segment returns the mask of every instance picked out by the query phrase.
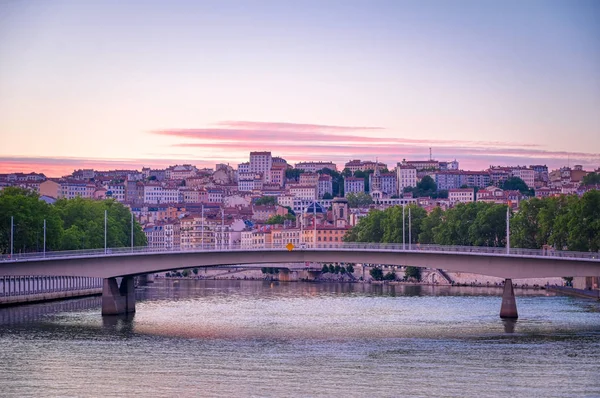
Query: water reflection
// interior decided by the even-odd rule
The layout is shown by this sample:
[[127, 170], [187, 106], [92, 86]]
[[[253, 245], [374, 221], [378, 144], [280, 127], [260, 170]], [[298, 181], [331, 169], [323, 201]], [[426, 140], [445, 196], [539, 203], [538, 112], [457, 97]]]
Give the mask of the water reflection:
[[132, 334], [134, 330], [134, 322], [135, 313], [131, 313], [127, 314], [113, 315], [106, 316], [102, 316], [102, 326], [105, 330], [109, 331], [113, 331], [117, 332], [121, 334]]
[[259, 281], [160, 281], [137, 290], [137, 313], [102, 318], [99, 297], [0, 309], [0, 345], [2, 397], [42, 396], [47, 397], [81, 396], [208, 397], [232, 396], [291, 397], [449, 396], [453, 397], [508, 396], [596, 396], [600, 386], [597, 375], [600, 370], [600, 303], [552, 295], [542, 291], [517, 291], [520, 320], [499, 320], [501, 289], [439, 287], [435, 286], [263, 282]]
[[504, 326], [504, 329], [505, 333], [510, 334], [514, 333], [517, 322], [517, 320], [509, 319], [503, 319], [502, 322]]

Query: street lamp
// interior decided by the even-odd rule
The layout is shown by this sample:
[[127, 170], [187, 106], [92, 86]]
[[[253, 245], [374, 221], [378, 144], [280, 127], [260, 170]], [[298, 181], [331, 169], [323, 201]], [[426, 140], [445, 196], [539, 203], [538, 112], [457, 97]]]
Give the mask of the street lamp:
[[409, 250], [413, 249], [412, 248], [412, 239], [411, 222], [411, 208], [409, 207], [409, 242]]
[[44, 219], [43, 228], [43, 250], [44, 256], [45, 258], [46, 248], [46, 219]]
[[509, 254], [510, 254], [510, 207], [507, 206], [506, 223], [506, 253]]
[[11, 259], [13, 258], [13, 254], [14, 236], [14, 218], [15, 217], [11, 216], [11, 226], [10, 243], [10, 247], [11, 245], [10, 252], [10, 257]]
[[104, 244], [105, 242], [104, 249], [104, 254], [108, 253], [107, 252], [107, 211], [105, 208], [104, 217]]
[[405, 204], [403, 204], [402, 207], [402, 218], [403, 222], [402, 227], [403, 244], [402, 247], [404, 251], [405, 249]]

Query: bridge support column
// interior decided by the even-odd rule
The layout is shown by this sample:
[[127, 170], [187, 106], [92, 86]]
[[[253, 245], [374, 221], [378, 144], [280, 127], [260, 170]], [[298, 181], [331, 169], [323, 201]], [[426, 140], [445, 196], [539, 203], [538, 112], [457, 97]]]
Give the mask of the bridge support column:
[[517, 319], [518, 315], [514, 291], [512, 283], [512, 279], [505, 279], [500, 315], [501, 318], [510, 319]]
[[127, 277], [123, 277], [119, 287], [119, 285], [116, 278], [106, 278], [103, 283], [102, 300], [102, 315], [113, 315], [131, 313], [135, 312], [135, 294], [134, 277], [131, 276]]

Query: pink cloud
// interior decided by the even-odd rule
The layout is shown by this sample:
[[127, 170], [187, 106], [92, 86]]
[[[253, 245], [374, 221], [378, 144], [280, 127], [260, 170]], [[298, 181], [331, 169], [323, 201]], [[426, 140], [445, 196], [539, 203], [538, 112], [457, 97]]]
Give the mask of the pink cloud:
[[315, 124], [307, 124], [284, 122], [263, 122], [241, 121], [224, 121], [222, 122], [216, 123], [216, 125], [230, 127], [254, 130], [254, 129], [263, 130], [288, 131], [320, 132], [322, 131], [333, 132], [346, 132], [353, 131], [376, 130], [384, 130], [383, 127], [348, 126], [323, 125]]
[[248, 144], [254, 143], [262, 145], [263, 142], [283, 141], [298, 142], [324, 142], [328, 143], [335, 142], [347, 142], [368, 144], [377, 143], [384, 143], [393, 145], [412, 144], [419, 144], [427, 146], [483, 146], [538, 147], [538, 144], [529, 144], [494, 141], [437, 140], [401, 138], [342, 134], [334, 134], [300, 131], [254, 130], [226, 129], [179, 129], [175, 130], [164, 130], [151, 132], [155, 134], [164, 136], [202, 140], [239, 141]]

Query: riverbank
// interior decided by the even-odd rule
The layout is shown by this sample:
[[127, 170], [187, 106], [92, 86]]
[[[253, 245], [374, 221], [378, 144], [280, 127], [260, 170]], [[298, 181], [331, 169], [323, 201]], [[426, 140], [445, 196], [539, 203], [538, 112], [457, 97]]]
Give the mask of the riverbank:
[[97, 296], [102, 294], [102, 288], [96, 288], [92, 289], [89, 289], [43, 293], [0, 297], [0, 307], [4, 307], [17, 305], [30, 304], [64, 299], [85, 297], [92, 296]]

